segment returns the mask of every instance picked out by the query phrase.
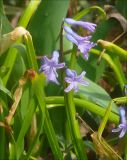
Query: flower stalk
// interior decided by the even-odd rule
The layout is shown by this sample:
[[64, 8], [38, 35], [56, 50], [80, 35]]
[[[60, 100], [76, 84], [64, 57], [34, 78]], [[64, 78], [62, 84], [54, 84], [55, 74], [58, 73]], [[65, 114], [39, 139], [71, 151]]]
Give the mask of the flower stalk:
[[[84, 146], [80, 132], [78, 121], [76, 118], [76, 112], [75, 105], [73, 97], [73, 91], [71, 91], [65, 94], [64, 95], [65, 104], [67, 116], [68, 121], [69, 125], [69, 127], [72, 139], [72, 143], [73, 143], [76, 154], [78, 159], [81, 160], [87, 160], [87, 157], [85, 151], [85, 146]], [[74, 63], [76, 60], [76, 50], [77, 52], [75, 45], [74, 47], [71, 55], [70, 68], [73, 69], [74, 67]]]

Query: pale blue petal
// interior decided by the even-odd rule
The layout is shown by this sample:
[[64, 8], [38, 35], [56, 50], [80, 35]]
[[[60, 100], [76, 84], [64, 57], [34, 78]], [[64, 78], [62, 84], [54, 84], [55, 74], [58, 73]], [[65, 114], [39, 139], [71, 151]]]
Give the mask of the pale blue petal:
[[88, 86], [89, 84], [89, 82], [85, 81], [80, 81], [80, 84], [84, 86]]
[[120, 132], [121, 130], [121, 128], [117, 127], [119, 128], [113, 129], [112, 128], [112, 132]]
[[122, 107], [119, 108], [119, 109], [121, 120], [121, 124], [126, 124], [125, 109]]
[[77, 24], [77, 25], [81, 26], [86, 29], [90, 31], [90, 32], [94, 32], [96, 28], [97, 25], [93, 23], [89, 22], [78, 21]]
[[63, 91], [67, 92], [71, 91], [73, 88], [74, 87], [73, 84], [71, 84]]
[[[56, 71], [56, 68], [52, 68], [52, 70], [54, 73], [55, 77], [58, 77], [58, 75]], [[50, 74], [50, 73], [49, 72], [49, 74]]]
[[59, 53], [58, 51], [54, 51], [52, 57], [52, 59], [51, 60], [57, 63], [58, 63]]
[[56, 78], [56, 76], [53, 71], [54, 70], [50, 70], [50, 73], [49, 71], [47, 75], [46, 73], [47, 80], [50, 81], [55, 82], [53, 83], [59, 84], [59, 83]]
[[71, 18], [66, 18], [63, 20], [67, 23], [72, 25], [75, 24], [76, 21]]
[[74, 32], [70, 27], [66, 26], [63, 27], [65, 31], [66, 32], [70, 34], [73, 34]]
[[73, 84], [75, 84], [74, 87], [74, 91], [75, 93], [78, 92], [78, 86], [76, 82]]
[[122, 129], [121, 134], [120, 132], [119, 138], [122, 138], [125, 134], [127, 130], [126, 129]]
[[59, 69], [65, 67], [65, 63], [59, 63], [58, 65], [57, 63], [54, 67], [57, 69]]
[[77, 41], [74, 37], [69, 34], [66, 34], [66, 38], [73, 43], [78, 46], [78, 42]]
[[84, 70], [78, 77], [77, 75], [77, 79], [83, 79], [86, 73]]
[[51, 62], [50, 58], [49, 60], [45, 55], [42, 60], [43, 61], [45, 61], [43, 62], [47, 64]]
[[76, 33], [69, 27], [68, 26], [64, 26], [64, 29], [66, 33], [70, 35], [77, 41], [84, 41], [92, 39], [91, 38], [91, 36], [82, 37], [80, 36]]
[[72, 78], [66, 77], [65, 76], [65, 81], [68, 83], [73, 83], [74, 80]]
[[77, 76], [77, 74], [75, 70], [66, 69], [66, 73], [68, 77], [72, 77], [72, 78]]
[[70, 18], [66, 18], [65, 21], [67, 23], [71, 25], [77, 25], [82, 27], [92, 32], [94, 32], [97, 25], [93, 23], [89, 22], [77, 21], [74, 20]]
[[85, 43], [80, 42], [82, 43], [79, 43], [78, 48], [79, 49], [81, 53], [83, 53], [84, 58], [87, 60], [88, 60], [88, 53], [90, 49], [96, 45], [95, 43], [88, 41], [83, 42]]

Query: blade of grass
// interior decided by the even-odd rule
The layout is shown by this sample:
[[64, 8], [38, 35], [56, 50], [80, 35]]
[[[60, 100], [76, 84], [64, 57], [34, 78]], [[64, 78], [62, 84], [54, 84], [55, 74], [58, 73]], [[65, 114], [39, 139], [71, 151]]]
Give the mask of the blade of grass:
[[35, 96], [36, 97], [39, 109], [40, 117], [40, 122], [38, 128], [37, 133], [34, 139], [29, 148], [25, 158], [27, 160], [29, 159], [32, 153], [32, 150], [35, 148], [39, 138], [40, 134], [41, 134], [44, 123], [45, 117], [45, 108], [46, 106], [44, 98], [44, 91], [43, 91], [45, 83], [45, 77], [42, 73], [41, 75], [37, 75], [33, 78], [32, 83], [32, 89]]
[[29, 67], [33, 69], [38, 70], [38, 64], [37, 66], [36, 56], [33, 44], [32, 38], [30, 34], [28, 33], [24, 35], [25, 40], [26, 44], [27, 51], [27, 55], [29, 66]]
[[15, 150], [16, 154], [16, 159], [18, 160], [23, 152], [24, 144], [24, 137], [28, 129], [31, 124], [32, 118], [35, 112], [36, 107], [36, 103], [34, 98], [32, 97], [30, 97], [28, 106], [29, 110], [27, 112], [22, 125], [19, 135], [16, 142], [16, 152]]
[[64, 160], [62, 153], [60, 149], [56, 135], [53, 127], [52, 124], [49, 114], [47, 108], [45, 111], [46, 116], [45, 114], [45, 118], [44, 131], [48, 139], [48, 141], [52, 150], [53, 153], [56, 160]]

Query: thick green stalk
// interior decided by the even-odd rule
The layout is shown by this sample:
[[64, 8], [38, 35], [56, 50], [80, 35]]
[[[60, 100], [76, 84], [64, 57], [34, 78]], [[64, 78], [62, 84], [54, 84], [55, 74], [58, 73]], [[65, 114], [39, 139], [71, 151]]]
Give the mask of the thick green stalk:
[[[6, 85], [10, 77], [12, 70], [14, 66], [15, 61], [17, 56], [17, 50], [13, 48], [10, 48], [4, 63], [5, 68], [6, 66], [10, 69], [9, 70], [6, 75], [5, 75], [3, 79], [4, 85]], [[23, 15], [22, 17], [21, 15], [21, 20], [19, 21], [19, 25], [24, 27], [25, 28], [26, 28], [30, 20], [30, 19], [37, 8], [38, 4], [39, 6], [40, 0], [37, 1], [33, 0], [29, 3], [29, 4], [27, 8], [26, 9], [26, 10]], [[21, 42], [19, 41], [21, 40], [17, 41], [17, 42]]]
[[42, 129], [44, 125], [45, 117], [45, 110], [46, 106], [44, 98], [44, 91], [45, 77], [42, 73], [41, 75], [37, 75], [33, 78], [32, 83], [32, 90], [36, 98], [39, 110], [40, 115], [40, 119], [41, 119], [39, 124], [38, 127], [37, 132], [31, 144], [30, 145], [30, 146], [26, 155], [25, 160], [29, 160], [30, 157], [34, 148], [36, 148], [36, 145], [38, 141], [39, 137], [42, 132]]
[[60, 149], [56, 135], [53, 127], [52, 124], [49, 114], [47, 108], [45, 111], [45, 117], [44, 130], [46, 135], [48, 139], [48, 141], [49, 143], [55, 158], [55, 160], [64, 160], [62, 153]]
[[111, 101], [108, 106], [105, 113], [100, 125], [98, 131], [98, 138], [101, 139], [103, 131], [104, 131], [107, 121], [108, 121], [111, 110], [113, 101], [111, 99]]
[[[68, 92], [70, 93], [66, 93], [64, 94], [65, 102], [67, 117], [70, 131], [72, 139], [72, 142], [78, 159], [81, 160], [86, 160], [87, 158], [85, 151], [85, 148], [84, 143], [81, 136], [79, 127], [78, 120], [76, 118], [76, 112], [75, 105], [73, 97], [73, 91]], [[76, 61], [76, 54], [77, 50], [74, 45], [74, 47], [71, 55], [70, 65], [70, 69], [73, 69]]]
[[91, 11], [97, 10], [100, 14], [100, 15], [104, 17], [105, 20], [106, 16], [106, 13], [101, 7], [97, 6], [94, 6], [90, 7], [86, 9], [86, 8], [83, 10], [77, 13], [75, 17], [74, 15], [74, 19], [77, 20], [79, 20], [83, 18], [86, 14], [91, 13]]
[[26, 27], [27, 26], [29, 21], [31, 18], [33, 14], [36, 10], [41, 1], [42, 0], [31, 0], [29, 3], [28, 7], [26, 8], [24, 12], [19, 21], [18, 26], [21, 26]]
[[[126, 84], [127, 82], [127, 81], [124, 75], [123, 77], [123, 74], [121, 74], [117, 66], [113, 61], [112, 59], [108, 54], [104, 53], [102, 56], [103, 59], [106, 60], [106, 61], [113, 70], [120, 85], [122, 91], [124, 86]], [[99, 51], [95, 49], [91, 49], [90, 52], [90, 53], [98, 55], [100, 55], [100, 51]]]
[[[89, 110], [89, 111], [98, 115], [102, 117], [104, 116], [106, 109], [107, 108], [104, 108], [101, 106], [95, 104], [89, 101], [84, 99], [84, 100], [78, 98], [74, 98], [74, 102], [77, 108], [78, 107], [83, 108]], [[54, 96], [50, 97], [45, 97], [46, 103], [47, 104], [52, 104], [57, 105], [54, 107], [59, 107], [61, 105], [61, 106], [65, 105], [64, 98], [65, 97], [59, 96]], [[119, 115], [118, 115], [113, 112], [111, 112], [109, 116], [109, 121], [114, 122], [112, 123], [118, 124], [119, 122]], [[127, 100], [125, 98], [127, 97], [124, 97], [122, 102], [120, 103], [126, 102], [123, 100]], [[47, 107], [51, 109], [53, 107], [48, 106]], [[60, 105], [58, 105], [59, 103]]]
[[28, 33], [24, 35], [25, 40], [26, 44], [27, 53], [27, 57], [29, 65], [29, 67], [33, 69], [38, 70], [38, 65], [36, 60], [36, 56], [33, 44], [32, 38], [30, 34]]
[[[39, 74], [41, 75], [35, 75], [37, 76], [33, 79], [32, 83], [33, 81], [33, 89], [36, 97], [38, 101], [39, 108], [41, 112], [41, 118], [42, 116], [41, 120], [42, 119], [41, 121], [42, 125], [40, 124], [41, 125], [38, 133], [35, 139], [35, 141], [29, 151], [27, 157], [28, 160], [30, 156], [30, 154], [31, 153], [33, 146], [34, 148], [34, 145], [39, 137], [40, 133], [42, 127], [44, 127], [44, 131], [47, 137], [52, 151], [56, 160], [63, 160], [63, 155], [60, 149], [58, 142], [53, 126], [49, 115], [48, 110], [46, 107], [45, 99], [44, 88], [45, 81], [44, 74]], [[44, 122], [44, 126], [43, 124]]]
[[116, 54], [117, 55], [121, 58], [126, 61], [127, 59], [127, 51], [121, 48], [113, 43], [106, 41], [102, 40], [98, 40], [98, 44], [102, 45], [102, 47], [106, 49], [106, 50], [111, 52], [115, 54], [114, 55]]

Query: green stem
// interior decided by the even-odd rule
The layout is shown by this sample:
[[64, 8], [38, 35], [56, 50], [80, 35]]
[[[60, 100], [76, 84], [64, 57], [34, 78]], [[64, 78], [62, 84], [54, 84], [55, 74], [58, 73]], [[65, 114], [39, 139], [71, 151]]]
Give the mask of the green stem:
[[[72, 143], [73, 143], [76, 154], [78, 159], [81, 160], [86, 160], [87, 158], [87, 156], [85, 152], [85, 148], [84, 143], [82, 139], [79, 127], [78, 120], [76, 118], [76, 112], [75, 105], [73, 97], [73, 91], [68, 92], [70, 93], [65, 93], [64, 95], [66, 110], [68, 122], [71, 135], [72, 139]], [[75, 65], [76, 59], [76, 54], [77, 50], [75, 46], [74, 46], [71, 56], [70, 65], [70, 69], [73, 69]]]
[[[102, 117], [104, 116], [106, 109], [107, 108], [102, 108], [104, 107], [100, 106], [88, 101], [89, 100], [83, 100], [78, 98], [74, 98], [74, 102], [77, 108], [78, 107], [83, 108], [88, 110], [89, 111], [98, 115]], [[61, 105], [62, 103], [62, 107], [64, 104], [65, 106], [64, 97], [60, 96], [53, 96], [51, 97], [45, 97], [46, 103], [47, 104], [55, 104], [57, 108], [58, 107], [60, 106], [58, 105], [56, 104], [59, 104]], [[109, 121], [114, 122], [116, 124], [120, 123], [119, 122], [119, 115], [118, 115], [113, 112], [111, 112], [109, 116]], [[50, 107], [50, 105], [48, 106], [47, 107], [51, 109], [53, 107]]]
[[[111, 58], [108, 54], [104, 53], [102, 56], [103, 59], [106, 60], [106, 61], [113, 70], [116, 75], [116, 77], [120, 85], [122, 91], [123, 89], [123, 88], [127, 82], [126, 77], [125, 79], [125, 75], [124, 77], [122, 73], [122, 77], [118, 68]], [[90, 53], [98, 55], [100, 55], [100, 51], [99, 51], [95, 49], [91, 49], [90, 52]]]
[[64, 160], [62, 153], [60, 150], [60, 149], [57, 138], [56, 139], [56, 135], [53, 127], [52, 124], [51, 120], [49, 116], [48, 110], [46, 108], [45, 113], [45, 117], [44, 130], [48, 139], [48, 143], [49, 142], [51, 148], [56, 160]]
[[32, 38], [30, 34], [28, 33], [24, 35], [25, 40], [26, 44], [27, 52], [27, 57], [29, 65], [29, 67], [33, 69], [38, 70], [38, 65], [36, 60], [36, 56], [33, 44]]
[[112, 104], [113, 102], [112, 99], [108, 106], [105, 113], [100, 125], [98, 131], [98, 137], [101, 141], [102, 134], [106, 125], [107, 121], [108, 121], [111, 110]]
[[36, 10], [41, 1], [42, 0], [31, 0], [28, 6], [25, 10], [19, 21], [18, 26], [20, 26], [27, 27], [28, 23], [31, 18], [33, 14]]
[[[43, 73], [39, 75], [38, 76], [37, 74], [35, 78], [34, 78], [32, 82], [33, 82], [33, 89], [37, 98], [39, 107], [40, 111], [41, 109], [42, 122], [41, 120], [42, 125], [40, 127], [42, 128], [43, 125], [44, 129], [44, 130], [47, 137], [52, 151], [56, 160], [63, 160], [63, 156], [59, 146], [58, 142], [53, 126], [49, 115], [48, 110], [46, 107], [44, 90], [44, 86], [45, 82], [44, 78], [44, 74]], [[42, 130], [39, 130], [37, 137], [35, 140], [35, 144], [36, 142], [36, 141], [39, 137], [40, 131]], [[29, 156], [26, 158], [28, 159], [32, 150], [30, 148]], [[34, 147], [34, 142], [33, 145]], [[44, 126], [43, 124], [44, 122]]]
[[98, 44], [102, 45], [102, 47], [106, 49], [108, 51], [112, 52], [112, 53], [117, 55], [124, 60], [127, 60], [127, 51], [121, 48], [113, 43], [106, 41], [102, 40], [98, 40]]

